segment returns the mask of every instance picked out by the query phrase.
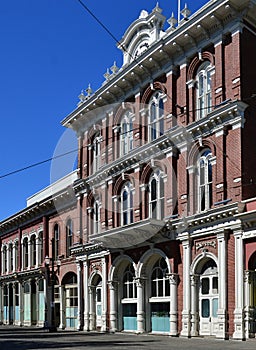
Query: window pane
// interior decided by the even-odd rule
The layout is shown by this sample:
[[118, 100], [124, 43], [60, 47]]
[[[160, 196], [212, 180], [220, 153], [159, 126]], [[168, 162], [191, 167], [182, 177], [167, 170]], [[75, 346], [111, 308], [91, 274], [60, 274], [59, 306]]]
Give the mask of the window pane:
[[201, 301], [202, 311], [201, 309], [202, 316], [203, 318], [207, 318], [210, 317], [210, 308], [209, 299], [204, 299]]
[[209, 278], [203, 278], [201, 281], [202, 286], [201, 284], [202, 295], [203, 294], [209, 294]]
[[218, 277], [213, 277], [212, 284], [213, 282], [212, 290], [213, 294], [217, 294], [218, 292]]
[[212, 315], [213, 317], [217, 317], [218, 315], [217, 316], [218, 306], [218, 298], [214, 298], [212, 301]]

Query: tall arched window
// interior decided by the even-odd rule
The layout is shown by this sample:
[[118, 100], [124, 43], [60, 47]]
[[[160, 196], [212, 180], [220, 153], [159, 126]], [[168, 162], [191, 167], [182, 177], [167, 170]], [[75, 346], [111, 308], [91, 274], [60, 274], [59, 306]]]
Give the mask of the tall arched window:
[[132, 186], [130, 182], [127, 182], [123, 187], [121, 191], [121, 225], [125, 225], [129, 224], [133, 222], [133, 197]]
[[92, 147], [93, 153], [92, 151], [93, 159], [92, 158], [93, 165], [93, 171], [95, 172], [99, 170], [101, 162], [100, 163], [101, 151], [101, 137], [100, 132], [97, 132], [94, 137], [93, 140], [92, 145], [93, 149]]
[[120, 132], [120, 145], [121, 147], [120, 152], [121, 156], [125, 155], [126, 154], [132, 150], [133, 146], [133, 123], [132, 119], [133, 117], [130, 111], [129, 111], [125, 113], [121, 120], [120, 127], [121, 127]]
[[137, 298], [137, 290], [135, 278], [135, 274], [134, 267], [131, 265], [133, 264], [129, 264], [126, 269], [123, 275], [123, 298]]
[[69, 257], [70, 255], [70, 249], [73, 243], [73, 227], [72, 220], [70, 219], [68, 219], [66, 225], [66, 256]]
[[11, 242], [9, 245], [9, 271], [11, 271], [11, 273], [14, 269], [14, 260], [13, 249], [13, 245]]
[[23, 267], [26, 268], [28, 267], [28, 263], [29, 263], [28, 259], [28, 255], [29, 251], [28, 253], [29, 248], [28, 243], [28, 239], [26, 236], [23, 241]]
[[3, 273], [6, 273], [7, 271], [7, 246], [4, 246], [2, 251], [3, 251], [2, 255], [3, 259], [3, 265], [2, 269]]
[[149, 141], [153, 141], [164, 133], [164, 112], [163, 95], [162, 93], [158, 91], [152, 97], [149, 103], [149, 116], [148, 129]]
[[197, 108], [198, 112], [197, 116], [199, 120], [200, 119], [204, 117], [211, 111], [212, 107], [212, 95], [211, 90], [212, 86], [211, 79], [211, 74], [212, 68], [210, 64], [210, 62], [206, 61], [199, 67], [198, 72], [196, 77], [197, 85]]
[[36, 264], [37, 249], [36, 248], [36, 236], [34, 235], [32, 235], [30, 239], [31, 255], [31, 266], [35, 266]]
[[57, 260], [59, 255], [60, 255], [59, 250], [60, 231], [59, 226], [60, 225], [56, 224], [54, 226], [54, 260]]
[[212, 154], [210, 150], [208, 149], [203, 152], [200, 156], [198, 160], [197, 169], [198, 167], [198, 182], [197, 180], [198, 186], [198, 211], [202, 211], [206, 210], [210, 208], [212, 204], [212, 167], [211, 162]]
[[100, 233], [101, 229], [101, 222], [100, 207], [100, 203], [98, 199], [95, 199], [93, 205], [93, 233], [95, 234]]
[[159, 220], [163, 219], [164, 215], [164, 184], [163, 179], [161, 175], [161, 172], [158, 168], [151, 176], [149, 182], [149, 214], [150, 218]]
[[151, 296], [154, 297], [165, 297], [170, 295], [170, 282], [167, 275], [168, 271], [167, 263], [166, 262], [164, 258], [162, 256], [155, 264], [152, 270], [151, 281]]

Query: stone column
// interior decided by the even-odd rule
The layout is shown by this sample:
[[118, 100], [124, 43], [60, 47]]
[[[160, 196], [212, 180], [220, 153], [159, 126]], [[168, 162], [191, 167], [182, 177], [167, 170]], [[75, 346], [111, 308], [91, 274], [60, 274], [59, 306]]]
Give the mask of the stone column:
[[102, 323], [101, 330], [102, 332], [106, 332], [107, 330], [107, 270], [106, 261], [106, 257], [104, 257], [101, 259], [102, 267], [102, 317]]
[[234, 231], [235, 243], [235, 301], [234, 322], [234, 326], [235, 330], [233, 334], [233, 338], [236, 339], [243, 340], [245, 336], [244, 331], [244, 310], [243, 312], [244, 304], [244, 283], [243, 279], [244, 273], [243, 260], [244, 254], [243, 256], [244, 251], [242, 235], [243, 234], [241, 230]]
[[19, 284], [19, 290], [20, 306], [20, 321], [19, 325], [22, 326], [24, 325], [24, 282], [20, 283]]
[[170, 288], [170, 333], [168, 333], [172, 336], [176, 336], [178, 335], [177, 322], [177, 289], [178, 275], [174, 273], [171, 273], [169, 276]]
[[88, 330], [89, 332], [89, 302], [88, 277], [88, 264], [87, 260], [85, 261], [83, 261], [83, 278], [84, 296], [84, 326], [83, 330], [87, 332]]
[[110, 332], [115, 333], [117, 330], [117, 305], [116, 301], [117, 289], [117, 281], [110, 281], [108, 282], [110, 294]]
[[95, 330], [96, 326], [96, 321], [95, 304], [94, 300], [95, 294], [95, 287], [93, 286], [89, 286], [89, 329], [90, 331]]
[[16, 325], [16, 322], [15, 322], [17, 318], [16, 313], [16, 309], [15, 305], [16, 299], [16, 282], [13, 282], [12, 286], [13, 292], [13, 324]]
[[225, 231], [217, 234], [218, 246], [218, 268], [219, 266], [218, 272], [219, 298], [218, 313], [217, 311], [218, 317], [218, 329], [216, 337], [222, 339], [227, 339], [227, 319], [226, 306], [227, 296], [226, 281], [227, 275], [226, 270], [227, 272], [226, 250], [227, 250], [226, 243], [226, 235]]
[[141, 278], [137, 278], [136, 280], [137, 286], [137, 332], [140, 333], [144, 333], [145, 331], [145, 320], [144, 301], [144, 292], [145, 280]]
[[199, 283], [199, 275], [191, 275], [191, 336], [194, 337], [198, 336], [199, 332], [198, 333], [199, 327], [199, 316], [198, 309]]
[[3, 323], [3, 290], [4, 286], [2, 283], [0, 286], [0, 325], [4, 324]]
[[61, 329], [65, 329], [66, 325], [65, 316], [65, 295], [64, 286], [62, 285], [59, 286], [60, 302], [60, 323], [59, 328]]
[[252, 284], [253, 276], [254, 272], [250, 271], [244, 271], [244, 317], [245, 337], [246, 339], [250, 338], [254, 336], [254, 333], [252, 332], [253, 324], [254, 320], [252, 316], [253, 316], [252, 299]]
[[81, 330], [82, 328], [82, 292], [82, 287], [81, 270], [81, 266], [80, 262], [78, 262], [76, 263], [77, 269], [77, 280], [78, 298], [78, 312], [77, 316], [78, 320], [77, 325], [77, 330]]
[[191, 243], [187, 233], [186, 238], [182, 243], [183, 249], [183, 301], [182, 322], [182, 327], [181, 336], [188, 337], [191, 335], [191, 321], [190, 317], [191, 317], [190, 311], [191, 305], [191, 299], [190, 280], [190, 276], [191, 254]]

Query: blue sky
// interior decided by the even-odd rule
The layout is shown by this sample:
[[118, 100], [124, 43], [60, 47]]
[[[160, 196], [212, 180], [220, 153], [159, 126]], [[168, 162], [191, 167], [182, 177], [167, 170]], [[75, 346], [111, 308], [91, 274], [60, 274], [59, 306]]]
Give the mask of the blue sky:
[[[1, 0], [0, 5], [0, 110], [1, 131], [0, 146], [1, 151], [0, 184], [1, 201], [0, 206], [0, 221], [26, 207], [26, 198], [50, 184], [50, 162], [44, 164], [13, 175], [1, 178], [5, 174], [52, 157], [57, 144], [65, 131], [60, 122], [65, 116], [75, 109], [80, 91], [86, 88], [90, 82], [94, 90], [100, 87], [104, 79], [103, 75], [108, 67], [112, 66], [115, 60], [120, 67], [122, 60], [122, 53], [117, 49], [114, 41], [82, 7], [77, 0], [19, 0], [5, 1]], [[120, 39], [131, 22], [137, 19], [142, 9], [150, 11], [157, 5], [155, 0], [139, 0], [122, 1], [118, 0], [104, 1], [83, 0], [93, 13], [100, 19], [116, 38]], [[167, 0], [160, 0], [159, 4], [168, 19], [173, 11], [177, 14], [177, 1]], [[188, 6], [193, 12], [205, 4], [208, 0], [187, 0]], [[186, 1], [181, 0], [181, 9]]]

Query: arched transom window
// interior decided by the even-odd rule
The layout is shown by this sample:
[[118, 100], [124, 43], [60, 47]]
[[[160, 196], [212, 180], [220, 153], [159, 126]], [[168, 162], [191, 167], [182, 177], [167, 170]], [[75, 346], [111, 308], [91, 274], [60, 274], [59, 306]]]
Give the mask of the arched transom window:
[[203, 151], [198, 160], [197, 169], [198, 167], [198, 181], [197, 179], [198, 187], [198, 211], [202, 211], [206, 210], [210, 208], [212, 204], [212, 167], [211, 162], [212, 154], [211, 152], [208, 148], [207, 150]]
[[123, 298], [137, 298], [137, 290], [135, 278], [135, 272], [133, 267], [132, 264], [129, 264], [126, 269], [123, 275]]
[[163, 219], [164, 215], [164, 184], [162, 174], [161, 172], [158, 168], [151, 176], [149, 182], [149, 214], [150, 218], [159, 220]]
[[120, 197], [121, 203], [121, 225], [125, 225], [133, 223], [133, 190], [132, 186], [130, 182], [127, 182], [123, 187], [121, 191], [121, 199]]
[[197, 84], [197, 119], [200, 119], [204, 117], [211, 111], [212, 107], [212, 92], [211, 94], [212, 84], [211, 77], [213, 69], [209, 62], [205, 62], [199, 67], [196, 78]]
[[120, 150], [121, 156], [125, 155], [126, 154], [132, 150], [133, 146], [133, 116], [131, 112], [127, 111], [124, 115], [121, 120], [120, 127], [120, 144], [121, 148]]
[[164, 133], [164, 109], [163, 96], [162, 92], [158, 91], [151, 97], [149, 104], [148, 133], [149, 137], [149, 141], [152, 141], [156, 139]]
[[151, 281], [151, 296], [154, 297], [165, 297], [170, 295], [170, 283], [167, 273], [168, 275], [168, 269], [167, 264], [164, 258], [162, 256], [155, 264], [152, 270]]

